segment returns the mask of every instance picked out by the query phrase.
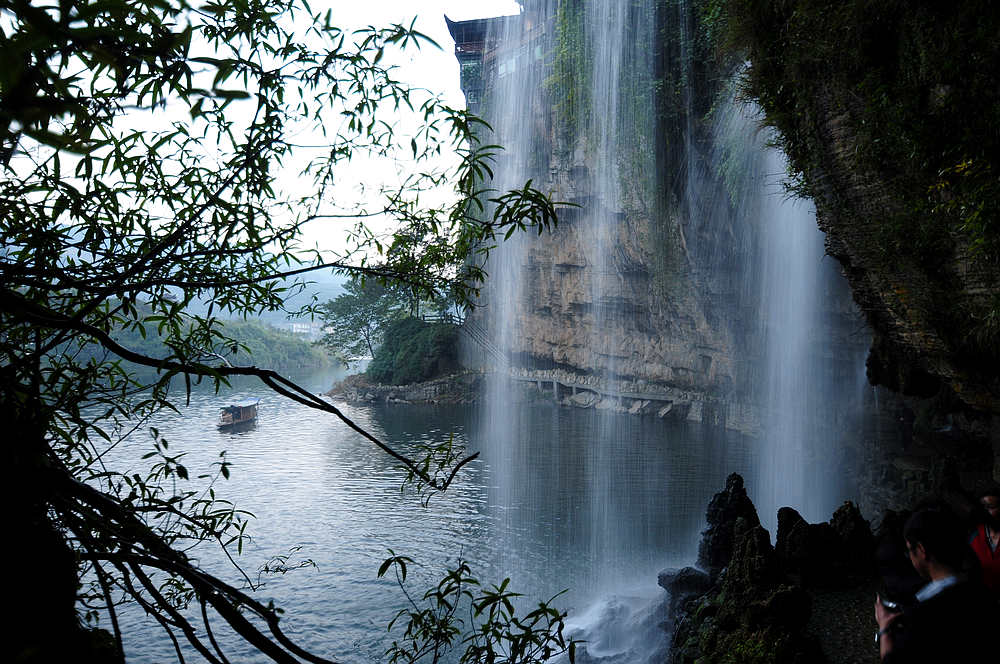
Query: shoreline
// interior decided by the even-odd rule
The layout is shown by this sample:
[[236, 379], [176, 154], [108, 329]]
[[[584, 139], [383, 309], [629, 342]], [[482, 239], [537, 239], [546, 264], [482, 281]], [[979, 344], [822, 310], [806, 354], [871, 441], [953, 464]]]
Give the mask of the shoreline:
[[377, 403], [400, 404], [472, 404], [478, 402], [485, 384], [485, 374], [477, 371], [466, 371], [451, 374], [427, 381], [405, 385], [389, 385], [371, 382], [362, 374], [355, 374], [346, 377], [323, 394], [331, 398], [353, 404], [372, 404]]

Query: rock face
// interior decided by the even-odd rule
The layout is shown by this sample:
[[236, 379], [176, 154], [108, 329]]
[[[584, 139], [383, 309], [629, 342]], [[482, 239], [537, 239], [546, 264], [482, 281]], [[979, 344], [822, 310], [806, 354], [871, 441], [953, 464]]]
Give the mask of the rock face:
[[764, 663], [813, 663], [827, 661], [815, 637], [807, 631], [811, 609], [810, 588], [849, 586], [872, 578], [874, 545], [871, 530], [854, 505], [847, 503], [838, 510], [828, 524], [808, 524], [790, 507], [779, 512], [779, 532], [775, 548], [771, 546], [768, 532], [759, 525], [755, 508], [747, 497], [740, 475], [730, 475], [726, 488], [713, 498], [706, 513], [709, 524], [699, 549], [699, 564], [706, 567], [708, 574], [691, 568], [663, 571], [658, 581], [670, 594], [674, 625], [669, 662], [676, 664], [700, 662], [746, 661]]
[[[920, 1], [901, 13], [886, 4], [863, 11], [830, 12], [806, 3], [765, 2], [766, 10], [730, 2], [730, 21], [739, 26], [742, 58], [750, 57], [749, 93], [762, 101], [768, 123], [777, 128], [802, 186], [816, 201], [819, 225], [826, 232], [828, 253], [839, 261], [874, 335], [867, 371], [871, 381], [911, 396], [934, 399], [930, 415], [948, 419], [935, 426], [952, 431], [951, 440], [939, 440], [938, 450], [965, 456], [970, 446], [992, 446], [995, 465], [1000, 444], [1000, 212], [996, 202], [1000, 192], [1000, 139], [995, 120], [1000, 109], [999, 46], [1000, 15], [987, 0], [973, 0], [948, 6]], [[1000, 465], [992, 466], [994, 478], [1000, 477]]]
[[[615, 375], [708, 394], [734, 394], [744, 387], [751, 370], [739, 323], [722, 314], [735, 308], [736, 293], [712, 292], [709, 284], [693, 277], [696, 269], [679, 250], [673, 255], [681, 239], [675, 234], [664, 243], [656, 239], [657, 227], [676, 225], [677, 220], [628, 211], [607, 242], [616, 248], [612, 290], [595, 301], [595, 267], [587, 249], [593, 242], [593, 231], [588, 220], [565, 213], [556, 232], [525, 243], [521, 267], [526, 285], [512, 324], [521, 333], [506, 340], [508, 354], [518, 358], [522, 366], [544, 369], [558, 367], [583, 375], [611, 372]], [[581, 166], [571, 163], [553, 163], [558, 182], [561, 173]], [[480, 309], [483, 317], [490, 316], [489, 305]]]
[[1000, 415], [1000, 391], [995, 375], [983, 375], [981, 363], [989, 358], [970, 356], [957, 350], [953, 331], [940, 320], [949, 315], [966, 316], [970, 332], [974, 322], [969, 313], [952, 308], [959, 300], [971, 311], [988, 312], [993, 307], [1000, 271], [972, 257], [968, 241], [956, 236], [932, 274], [909, 260], [887, 260], [879, 241], [881, 220], [898, 216], [903, 201], [891, 195], [889, 187], [880, 174], [859, 166], [851, 155], [861, 141], [847, 115], [834, 110], [837, 100], [822, 97], [815, 101], [821, 114], [820, 127], [825, 153], [820, 158], [830, 166], [823, 172], [827, 185], [819, 192], [830, 201], [836, 190], [838, 205], [824, 205], [819, 215], [820, 227], [827, 233], [829, 253], [842, 263], [857, 300], [876, 333], [869, 362], [869, 374], [874, 382], [919, 396], [933, 396], [942, 388], [952, 390], [968, 407]]
[[834, 587], [855, 584], [872, 576], [874, 570], [873, 563], [874, 540], [868, 522], [863, 519], [857, 507], [850, 503], [846, 503], [837, 510], [829, 523], [809, 524], [791, 507], [782, 507], [778, 513], [778, 530], [776, 540], [776, 555], [785, 574], [803, 585], [811, 587]]
[[[733, 70], [716, 62], [726, 27], [703, 19], [722, 12], [743, 42], [730, 65], [752, 63], [746, 78], [800, 178], [797, 190], [815, 201], [827, 248], [848, 278], [818, 294], [835, 340], [809, 343], [813, 353], [846, 369], [831, 382], [866, 392], [838, 358], [867, 356], [869, 381], [887, 388], [863, 397], [878, 422], [848, 423], [858, 405], [822, 404], [849, 446], [838, 474], [858, 480], [858, 497], [868, 514], [908, 504], [936, 484], [943, 456], [953, 459], [968, 486], [1000, 480], [1000, 183], [1000, 137], [995, 120], [1000, 114], [1000, 13], [986, 0], [944, 6], [923, 0], [901, 13], [889, 2], [831, 12], [801, 2], [723, 3], [694, 0], [690, 3], [659, 3], [656, 35], [670, 35], [666, 27], [687, 24], [698, 33], [694, 62], [682, 63], [683, 38], [651, 39], [661, 96], [648, 99], [662, 120], [649, 139], [656, 164], [620, 157], [632, 167], [621, 177], [619, 198], [593, 193], [599, 155], [586, 140], [569, 138], [561, 129], [562, 98], [547, 96], [549, 78], [518, 120], [530, 128], [534, 184], [582, 207], [564, 212], [557, 230], [528, 242], [519, 264], [493, 268], [491, 275], [522, 269], [526, 277], [517, 293], [484, 292], [486, 302], [511, 302], [518, 334], [506, 334], [507, 350], [519, 368], [649, 382], [696, 397], [656, 405], [656, 414], [717, 423], [755, 436], [764, 417], [759, 388], [764, 371], [761, 310], [766, 296], [752, 288], [759, 276], [748, 259], [759, 254], [760, 225], [743, 223], [734, 208], [753, 208], [753, 201], [733, 198], [731, 174], [756, 167], [714, 140], [704, 119], [719, 102], [720, 81]], [[617, 219], [601, 238], [610, 256], [600, 266], [594, 257], [593, 215]], [[484, 329], [492, 326], [489, 304], [474, 315]], [[467, 83], [480, 92], [493, 83], [482, 78]], [[556, 3], [531, 2], [529, 12]], [[460, 59], [472, 51], [460, 44]]]
[[727, 479], [725, 489], [714, 496], [709, 504], [706, 517], [708, 525], [707, 529], [703, 532], [698, 554], [697, 564], [708, 572], [710, 578], [714, 581], [731, 560], [738, 535], [760, 525], [758, 514], [745, 489], [743, 479], [739, 474], [733, 473]]
[[[610, 158], [616, 171], [610, 185], [606, 181], [607, 145], [597, 145], [589, 128], [566, 131], [567, 118], [563, 99], [540, 92], [525, 93], [514, 127], [528, 136], [490, 138], [522, 152], [531, 165], [515, 176], [580, 207], [562, 210], [557, 228], [540, 236], [515, 240], [516, 259], [498, 259], [486, 267], [490, 276], [471, 322], [487, 332], [518, 369], [567, 371], [579, 375], [645, 382], [699, 395], [687, 404], [699, 418], [703, 402], [720, 404], [726, 415], [706, 418], [750, 434], [759, 434], [766, 343], [762, 340], [767, 294], [760, 291], [760, 220], [750, 212], [762, 206], [756, 195], [736, 194], [734, 181], [764, 168], [759, 157], [739, 153], [715, 135], [706, 117], [722, 79], [709, 86], [702, 63], [696, 65], [702, 85], [685, 90], [682, 56], [674, 52], [683, 38], [676, 31], [689, 17], [667, 15], [666, 3], [634, 3], [657, 6], [654, 43], [641, 45], [639, 56], [649, 50], [656, 61], [650, 72], [639, 71], [641, 57], [620, 72], [622, 77], [650, 76], [643, 107], [629, 108], [638, 118], [621, 118], [651, 128], [635, 130], [636, 143], [617, 145]], [[823, 315], [837, 329], [835, 342], [812, 345], [815, 354], [826, 358], [863, 355], [867, 340], [858, 332], [857, 315], [845, 282], [841, 281], [817, 296], [824, 308]], [[559, 40], [567, 29], [557, 17], [536, 16], [526, 9], [524, 42], [510, 51], [549, 53], [559, 46], [536, 36], [538, 24], [547, 24], [546, 33]], [[468, 92], [509, 86], [511, 77], [492, 64], [514, 56], [487, 48], [479, 81], [462, 79]], [[452, 32], [469, 42], [456, 44], [458, 57], [491, 42], [489, 26], [473, 32], [482, 22], [466, 22]], [[530, 83], [534, 77], [547, 81], [542, 90], [553, 90], [552, 72], [531, 70], [544, 65], [518, 62], [517, 76]], [[496, 101], [482, 110], [494, 127], [502, 127], [504, 119]], [[677, 102], [684, 94], [692, 97], [691, 108]], [[721, 166], [723, 154], [739, 165]], [[509, 38], [514, 22], [502, 22]], [[670, 89], [657, 98], [653, 89]], [[832, 414], [841, 405], [827, 403]], [[752, 122], [743, 134], [754, 135]]]

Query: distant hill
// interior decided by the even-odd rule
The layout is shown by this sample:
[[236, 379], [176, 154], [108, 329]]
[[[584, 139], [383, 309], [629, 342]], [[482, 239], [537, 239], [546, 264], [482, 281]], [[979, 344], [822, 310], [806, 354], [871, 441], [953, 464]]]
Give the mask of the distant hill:
[[[318, 272], [306, 276], [305, 281], [312, 282], [300, 293], [288, 297], [285, 308], [290, 311], [296, 311], [310, 304], [314, 295], [317, 303], [324, 303], [337, 297], [344, 292], [343, 284], [349, 279], [343, 276], [327, 272]], [[285, 331], [292, 331], [301, 336], [316, 338], [320, 335], [318, 322], [310, 325], [311, 321], [307, 318], [293, 318], [282, 312], [265, 312], [256, 319], [262, 322]], [[203, 316], [208, 310], [208, 301], [196, 301], [189, 306], [190, 313]], [[285, 283], [291, 283], [292, 280], [281, 280]], [[307, 332], [306, 327], [310, 328]]]
[[[328, 353], [301, 336], [258, 320], [225, 320], [225, 333], [249, 347], [250, 355], [242, 350], [225, 358], [235, 365], [255, 365], [259, 367], [280, 370], [307, 368], [323, 368], [331, 366], [336, 362]], [[155, 326], [150, 326], [145, 337], [135, 330], [123, 330], [112, 333], [112, 337], [125, 347], [150, 357], [159, 358], [169, 356], [169, 351], [155, 332]], [[97, 356], [104, 352], [95, 344], [86, 351]]]

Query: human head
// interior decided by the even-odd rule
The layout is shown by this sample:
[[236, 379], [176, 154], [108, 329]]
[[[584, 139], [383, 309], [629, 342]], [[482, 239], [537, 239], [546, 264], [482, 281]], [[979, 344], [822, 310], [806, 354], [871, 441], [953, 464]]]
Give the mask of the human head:
[[960, 522], [949, 509], [941, 507], [920, 509], [909, 517], [904, 527], [903, 534], [913, 566], [922, 577], [929, 578], [931, 566], [943, 567], [956, 574], [965, 566], [968, 548], [965, 535]]
[[988, 523], [1000, 528], [1000, 485], [994, 484], [979, 492], [979, 502], [985, 513]]

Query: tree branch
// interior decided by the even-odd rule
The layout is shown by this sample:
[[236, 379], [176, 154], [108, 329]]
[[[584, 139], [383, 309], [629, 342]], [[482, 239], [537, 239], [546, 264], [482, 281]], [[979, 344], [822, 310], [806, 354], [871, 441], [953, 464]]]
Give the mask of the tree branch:
[[211, 367], [205, 364], [180, 362], [168, 358], [156, 359], [129, 350], [111, 338], [109, 334], [93, 326], [50, 310], [26, 299], [19, 294], [6, 290], [0, 290], [0, 304], [6, 308], [19, 310], [26, 319], [47, 327], [73, 330], [89, 335], [107, 349], [125, 360], [138, 364], [177, 374], [207, 376], [216, 378], [236, 375], [255, 376], [278, 393], [305, 406], [333, 414], [350, 428], [393, 458], [399, 461], [409, 470], [433, 489], [442, 491], [446, 490], [460, 468], [478, 457], [478, 452], [459, 462], [444, 483], [440, 482], [423, 471], [415, 461], [399, 453], [358, 425], [336, 407], [274, 371], [252, 367], [235, 367], [231, 366]]

